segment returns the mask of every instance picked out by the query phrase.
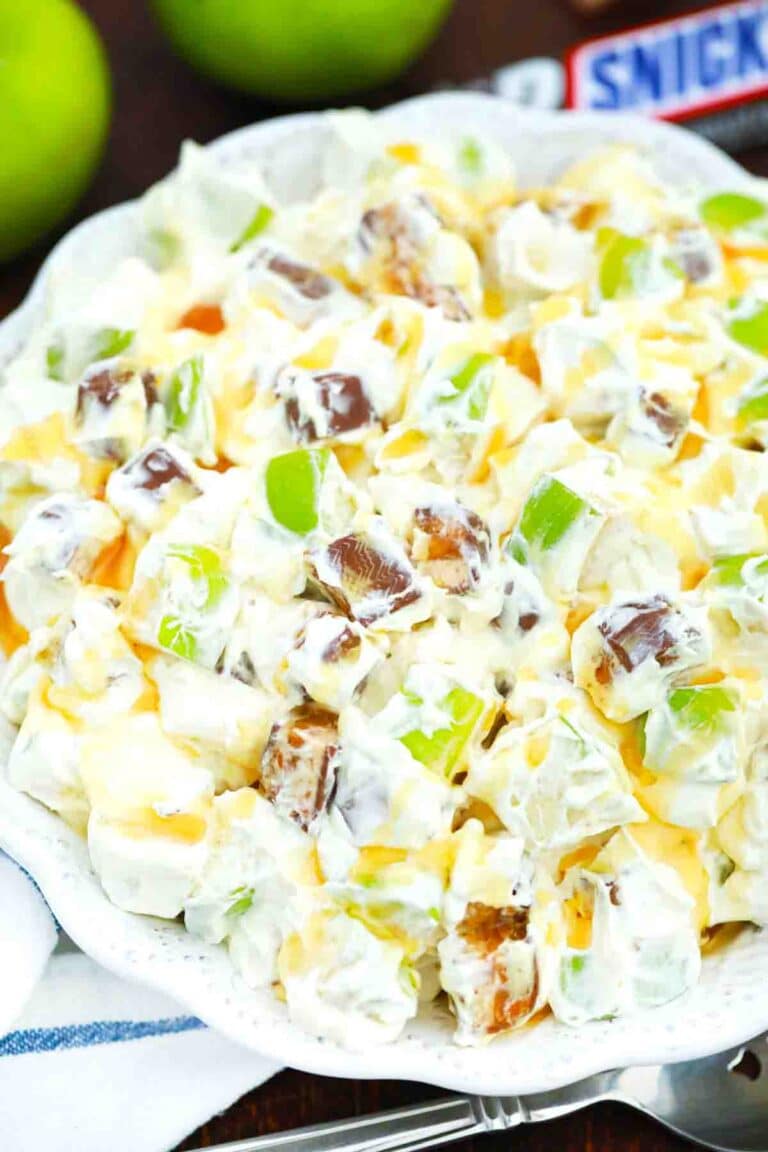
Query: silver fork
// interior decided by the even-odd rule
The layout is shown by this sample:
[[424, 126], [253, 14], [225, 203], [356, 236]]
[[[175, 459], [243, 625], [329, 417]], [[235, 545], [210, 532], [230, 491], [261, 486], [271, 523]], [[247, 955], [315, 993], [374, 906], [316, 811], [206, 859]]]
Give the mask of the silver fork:
[[207, 1152], [418, 1152], [483, 1133], [511, 1129], [521, 1124], [553, 1119], [602, 1101], [618, 1101], [646, 1113], [676, 1133], [705, 1146], [725, 1152], [766, 1152], [768, 1145], [768, 1033], [748, 1044], [711, 1057], [681, 1063], [631, 1068], [599, 1074], [557, 1090], [524, 1096], [488, 1097], [453, 1095], [395, 1110], [220, 1145]]

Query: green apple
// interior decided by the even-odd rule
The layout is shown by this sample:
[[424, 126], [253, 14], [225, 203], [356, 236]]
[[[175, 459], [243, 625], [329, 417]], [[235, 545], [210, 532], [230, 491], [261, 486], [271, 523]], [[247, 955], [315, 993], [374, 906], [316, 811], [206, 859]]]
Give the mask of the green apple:
[[438, 400], [438, 404], [456, 404], [463, 399], [467, 416], [474, 420], [483, 420], [486, 414], [490, 388], [492, 381], [492, 369], [498, 358], [490, 353], [474, 353], [449, 378], [455, 392], [447, 396], [441, 396]]
[[[400, 740], [416, 760], [437, 773], [451, 778], [466, 746], [475, 730], [484, 710], [483, 702], [478, 696], [457, 685], [440, 702], [440, 706], [449, 719], [447, 726], [436, 729], [428, 734], [417, 728], [401, 736]], [[419, 705], [424, 702], [413, 693], [406, 693], [411, 702]]]
[[733, 306], [727, 324], [728, 333], [736, 341], [752, 351], [764, 356], [768, 355], [768, 304], [761, 301], [756, 301], [745, 307], [744, 301], [736, 301]]
[[708, 197], [699, 204], [699, 213], [703, 221], [713, 229], [727, 232], [748, 227], [763, 219], [766, 214], [766, 206], [762, 201], [739, 193], [721, 193]]
[[593, 510], [583, 499], [556, 478], [545, 474], [536, 484], [522, 511], [518, 528], [520, 534], [529, 545], [545, 552], [555, 548], [570, 529], [583, 517], [593, 514]]
[[3, 144], [0, 165], [0, 260], [11, 259], [62, 220], [71, 210], [87, 186], [101, 156], [109, 125], [110, 83], [106, 58], [99, 36], [83, 11], [71, 0], [0, 0], [0, 138]]
[[205, 74], [226, 84], [266, 98], [284, 102], [300, 102], [332, 99], [389, 82], [417, 57], [432, 38], [450, 8], [452, 0], [240, 0], [153, 0], [154, 9], [164, 30], [181, 56]]
[[599, 284], [601, 295], [606, 299], [620, 298], [633, 295], [637, 278], [648, 258], [649, 251], [647, 242], [642, 239], [624, 234], [613, 228], [606, 227], [600, 229], [597, 236], [598, 250], [600, 255]]
[[322, 482], [331, 454], [329, 449], [300, 449], [273, 457], [268, 462], [265, 475], [266, 496], [272, 514], [276, 522], [291, 531], [301, 535], [306, 535], [318, 526], [320, 517], [319, 507]]

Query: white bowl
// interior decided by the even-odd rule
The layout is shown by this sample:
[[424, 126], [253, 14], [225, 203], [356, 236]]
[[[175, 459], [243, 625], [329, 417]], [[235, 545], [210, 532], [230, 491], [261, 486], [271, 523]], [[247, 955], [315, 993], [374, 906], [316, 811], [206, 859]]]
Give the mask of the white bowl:
[[[705, 959], [700, 984], [687, 995], [666, 1006], [629, 1017], [571, 1028], [550, 1019], [477, 1049], [458, 1048], [451, 1041], [452, 1024], [447, 1012], [438, 1009], [410, 1024], [397, 1042], [360, 1053], [314, 1038], [288, 1020], [286, 1010], [268, 990], [252, 991], [239, 980], [223, 947], [202, 945], [178, 924], [127, 914], [109, 903], [90, 867], [86, 845], [51, 812], [9, 787], [0, 770], [0, 845], [32, 873], [64, 928], [84, 951], [113, 972], [168, 992], [215, 1029], [278, 1062], [313, 1072], [346, 1077], [411, 1079], [478, 1093], [516, 1094], [551, 1089], [597, 1071], [619, 1066], [667, 1062], [702, 1056], [739, 1043], [768, 1028], [768, 933], [747, 930], [730, 946]], [[412, 100], [376, 114], [397, 136], [415, 139], [440, 133], [491, 134], [510, 150], [524, 184], [546, 183], [573, 159], [608, 141], [629, 141], [649, 153], [664, 178], [681, 183], [697, 182], [733, 188], [748, 180], [746, 172], [707, 142], [678, 128], [639, 119], [521, 110], [499, 98], [476, 94], [442, 94]], [[24, 304], [0, 325], [0, 368], [13, 354], [42, 305], [47, 278], [67, 275], [71, 291], [88, 290], [117, 257], [131, 253], [136, 240], [135, 207], [127, 203], [80, 224], [52, 251]], [[258, 156], [278, 193], [294, 198], [316, 187], [328, 131], [321, 114], [289, 116], [238, 131], [210, 145], [223, 162], [247, 152]]]

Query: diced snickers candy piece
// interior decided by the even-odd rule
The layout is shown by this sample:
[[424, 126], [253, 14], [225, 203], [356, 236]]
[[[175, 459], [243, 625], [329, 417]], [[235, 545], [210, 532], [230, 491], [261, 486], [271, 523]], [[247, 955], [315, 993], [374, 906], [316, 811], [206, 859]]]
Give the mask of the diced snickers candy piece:
[[581, 624], [572, 638], [571, 652], [574, 678], [577, 685], [589, 691], [595, 704], [609, 719], [624, 722], [638, 716], [661, 701], [670, 681], [689, 669], [702, 665], [710, 656], [710, 646], [701, 612], [694, 607], [675, 607], [664, 595], [655, 595], [641, 601], [628, 601], [600, 608]]
[[266, 265], [269, 271], [282, 278], [297, 292], [308, 300], [315, 301], [320, 300], [330, 295], [333, 291], [335, 286], [331, 278], [304, 264], [294, 261], [279, 253], [275, 253], [268, 258]]
[[454, 286], [435, 284], [421, 277], [417, 277], [407, 286], [405, 294], [428, 307], [440, 307], [446, 319], [457, 322], [472, 320], [472, 315], [461, 295]]
[[74, 417], [75, 439], [91, 456], [122, 461], [139, 447], [145, 437], [149, 410], [158, 400], [151, 373], [140, 374], [126, 368], [110, 367], [87, 376], [79, 383]]
[[482, 568], [488, 561], [490, 549], [490, 534], [486, 525], [477, 514], [459, 504], [442, 506], [426, 506], [417, 508], [414, 514], [414, 538], [412, 548], [412, 557], [424, 573], [431, 577], [437, 586], [453, 594], [464, 594], [476, 588], [480, 580]]
[[359, 375], [333, 371], [313, 374], [302, 374], [300, 378], [291, 373], [277, 389], [285, 395], [285, 407], [288, 424], [296, 440], [300, 442], [311, 442], [322, 439], [339, 437], [371, 425], [377, 418]]
[[714, 241], [706, 229], [698, 227], [677, 229], [671, 240], [671, 257], [691, 283], [696, 284], [707, 280], [718, 271], [718, 256]]
[[643, 392], [640, 402], [643, 415], [656, 427], [658, 443], [670, 448], [674, 446], [686, 429], [688, 421], [687, 415], [683, 412], [676, 410], [667, 398], [658, 392], [647, 393]]
[[260, 790], [275, 807], [308, 832], [331, 802], [335, 790], [339, 759], [338, 718], [335, 713], [314, 703], [307, 703], [291, 710], [287, 717], [273, 726], [262, 758], [259, 785]]
[[390, 615], [417, 601], [423, 595], [416, 574], [403, 552], [399, 554], [394, 549], [386, 551], [361, 534], [350, 534], [333, 541], [313, 557], [315, 581], [332, 602], [342, 611], [365, 626], [385, 616]]
[[417, 300], [428, 307], [440, 307], [448, 320], [459, 321], [471, 319], [471, 314], [460, 294], [453, 286], [433, 283], [424, 273], [422, 267], [424, 245], [430, 231], [440, 224], [439, 218], [425, 197], [419, 196], [404, 204], [392, 202], [367, 210], [361, 220], [359, 239], [364, 250], [369, 253], [378, 250], [388, 273], [389, 288], [393, 291]]
[[[465, 1038], [489, 1037], [509, 1031], [525, 1023], [536, 1009], [539, 992], [539, 975], [535, 947], [529, 935], [528, 908], [506, 907], [496, 908], [477, 902], [470, 902], [461, 921], [439, 946], [442, 982], [449, 994], [458, 1019], [460, 1035]], [[472, 979], [467, 979], [467, 972], [472, 972]]]
[[82, 381], [78, 387], [76, 410], [78, 416], [84, 417], [89, 407], [96, 406], [108, 410], [117, 400], [124, 385], [133, 377], [134, 373], [129, 370], [121, 370], [105, 368]]
[[168, 508], [173, 508], [200, 495], [201, 490], [193, 475], [193, 464], [180, 449], [157, 442], [147, 445], [122, 466], [114, 471], [108, 480], [106, 492], [107, 498], [124, 520], [135, 523], [145, 530], [152, 531], [161, 526]]
[[596, 672], [596, 677], [601, 684], [609, 683], [617, 666], [630, 673], [651, 657], [661, 667], [667, 667], [674, 663], [678, 644], [682, 638], [679, 624], [669, 602], [661, 596], [655, 596], [644, 602], [630, 602], [621, 606], [610, 616], [601, 620], [597, 628], [605, 643], [605, 651]]
[[162, 494], [162, 490], [168, 485], [175, 481], [196, 487], [192, 478], [177, 458], [163, 444], [146, 449], [127, 464], [123, 470], [124, 476], [130, 479], [133, 486], [147, 492]]

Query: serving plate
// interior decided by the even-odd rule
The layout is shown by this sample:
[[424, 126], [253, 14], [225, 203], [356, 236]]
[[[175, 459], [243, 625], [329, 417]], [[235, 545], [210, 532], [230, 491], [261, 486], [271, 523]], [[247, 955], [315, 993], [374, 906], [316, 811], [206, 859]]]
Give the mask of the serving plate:
[[[440, 1006], [410, 1024], [400, 1039], [389, 1045], [356, 1052], [313, 1037], [289, 1021], [285, 1007], [268, 990], [252, 991], [242, 983], [222, 946], [207, 946], [188, 934], [181, 925], [125, 913], [109, 903], [91, 869], [85, 843], [57, 817], [8, 785], [0, 768], [0, 845], [32, 873], [64, 928], [84, 951], [115, 973], [167, 992], [214, 1028], [275, 1061], [312, 1072], [345, 1077], [413, 1079], [476, 1093], [518, 1094], [552, 1089], [589, 1074], [618, 1066], [671, 1062], [703, 1056], [740, 1043], [768, 1027], [768, 933], [747, 929], [730, 945], [705, 958], [701, 983], [678, 1001], [637, 1015], [570, 1028], [550, 1018], [481, 1048], [459, 1048], [451, 1043], [452, 1021]], [[419, 139], [441, 134], [492, 135], [512, 153], [522, 185], [551, 181], [565, 165], [597, 146], [614, 141], [631, 142], [649, 154], [663, 178], [682, 184], [698, 183], [734, 188], [750, 180], [746, 172], [707, 142], [672, 126], [626, 117], [529, 111], [484, 94], [441, 94], [411, 100], [375, 114], [392, 137]], [[135, 204], [124, 204], [83, 222], [51, 252], [22, 307], [0, 324], [0, 373], [39, 316], [50, 284], [65, 276], [69, 297], [89, 291], [114, 261], [136, 250], [137, 212]], [[209, 145], [223, 165], [245, 154], [258, 158], [278, 197], [295, 200], [318, 189], [329, 140], [328, 124], [321, 114], [301, 114], [242, 129]], [[0, 733], [0, 766], [6, 762], [10, 731]]]

